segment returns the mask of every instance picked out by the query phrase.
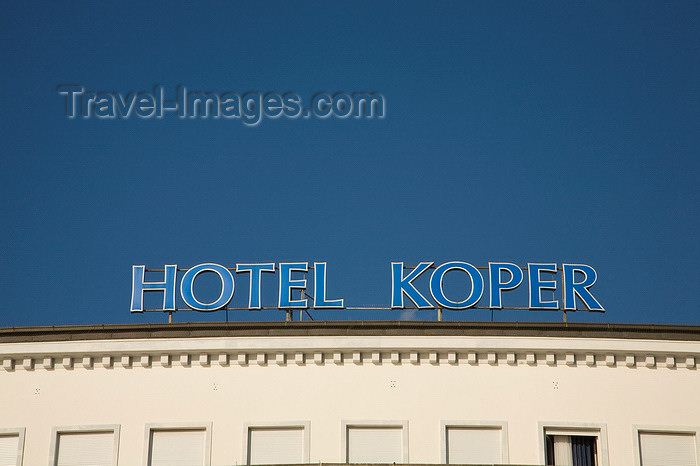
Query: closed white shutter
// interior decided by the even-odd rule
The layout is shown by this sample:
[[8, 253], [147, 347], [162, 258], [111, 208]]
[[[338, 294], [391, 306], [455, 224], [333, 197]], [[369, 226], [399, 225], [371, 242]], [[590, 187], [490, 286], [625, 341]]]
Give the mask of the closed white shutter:
[[458, 464], [502, 463], [501, 444], [501, 429], [493, 428], [449, 427], [447, 430], [447, 463]]
[[114, 432], [67, 432], [58, 434], [57, 445], [56, 466], [113, 466], [114, 454], [114, 445], [115, 437]]
[[402, 427], [348, 427], [347, 436], [347, 462], [352, 463], [400, 463], [404, 462], [402, 456]]
[[203, 466], [205, 461], [205, 443], [206, 431], [202, 429], [179, 429], [175, 430], [151, 430], [149, 457], [149, 466]]
[[19, 443], [19, 435], [0, 435], [0, 466], [17, 466]]
[[303, 440], [304, 432], [302, 428], [252, 428], [249, 430], [248, 449], [248, 464], [300, 464], [305, 462], [303, 459]]
[[694, 434], [674, 433], [647, 433], [639, 432], [640, 453], [642, 466], [697, 466], [697, 455]]

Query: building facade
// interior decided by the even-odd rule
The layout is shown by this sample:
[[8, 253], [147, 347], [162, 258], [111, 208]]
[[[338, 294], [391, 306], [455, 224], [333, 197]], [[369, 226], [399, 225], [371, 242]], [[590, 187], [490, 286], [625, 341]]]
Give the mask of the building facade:
[[689, 466], [699, 466], [700, 412], [700, 327], [603, 324], [431, 322], [256, 322], [45, 327], [0, 329], [0, 465], [72, 465], [205, 465], [323, 463], [358, 463]]

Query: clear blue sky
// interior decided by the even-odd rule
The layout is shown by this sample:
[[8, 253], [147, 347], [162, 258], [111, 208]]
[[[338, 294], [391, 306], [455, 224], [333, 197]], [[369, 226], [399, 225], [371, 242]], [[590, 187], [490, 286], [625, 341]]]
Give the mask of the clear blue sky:
[[[698, 265], [700, 261], [700, 4], [696, 1], [547, 2], [327, 2], [79, 3], [5, 4], [0, 19], [2, 73], [1, 133], [0, 326], [164, 322], [165, 314], [130, 315], [131, 265], [190, 267], [206, 261], [231, 266], [243, 262], [328, 261], [328, 296], [344, 298], [347, 306], [390, 304], [390, 261], [465, 261], [482, 267], [490, 261], [584, 263], [598, 270], [598, 282], [591, 290], [607, 310], [605, 314], [570, 313], [569, 321], [700, 324]], [[173, 97], [177, 85], [208, 92], [297, 92], [305, 101], [318, 92], [380, 92], [386, 99], [385, 119], [267, 119], [254, 128], [229, 119], [67, 119], [59, 84], [80, 84], [88, 90], [126, 93], [152, 90], [158, 83]], [[316, 311], [316, 319], [435, 319], [434, 313]], [[496, 320], [562, 320], [559, 314], [524, 311], [496, 312]], [[279, 311], [229, 313], [233, 320], [283, 319]], [[446, 312], [448, 319], [488, 320], [490, 311]], [[177, 314], [175, 320], [223, 320], [223, 313], [188, 313]], [[274, 305], [277, 280], [266, 278], [264, 300]], [[240, 278], [233, 305], [247, 301], [247, 282]]]

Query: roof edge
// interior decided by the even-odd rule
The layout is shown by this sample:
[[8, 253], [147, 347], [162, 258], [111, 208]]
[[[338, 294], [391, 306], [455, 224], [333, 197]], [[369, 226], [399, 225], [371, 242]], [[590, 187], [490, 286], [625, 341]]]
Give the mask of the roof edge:
[[478, 336], [582, 338], [644, 339], [657, 340], [700, 341], [700, 326], [640, 324], [597, 323], [506, 322], [404, 321], [302, 321], [298, 322], [204, 322], [180, 323], [80, 325], [0, 328], [0, 343], [128, 339], [223, 337], [322, 336]]

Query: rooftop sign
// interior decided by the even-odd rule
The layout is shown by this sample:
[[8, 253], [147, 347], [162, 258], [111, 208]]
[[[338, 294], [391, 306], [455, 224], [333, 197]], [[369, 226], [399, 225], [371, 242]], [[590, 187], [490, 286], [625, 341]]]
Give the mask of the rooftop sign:
[[[597, 273], [590, 265], [578, 264], [530, 263], [525, 267], [506, 262], [489, 262], [488, 266], [476, 267], [466, 262], [451, 261], [439, 265], [429, 262], [421, 262], [415, 266], [407, 266], [402, 262], [391, 262], [391, 275], [390, 306], [375, 309], [438, 308], [457, 310], [481, 309], [577, 310], [577, 300], [585, 306], [583, 310], [605, 312], [590, 290], [597, 280]], [[246, 310], [277, 309], [283, 310], [302, 309], [360, 309], [345, 306], [343, 298], [328, 295], [326, 278], [327, 262], [315, 262], [312, 267], [306, 262], [287, 263], [243, 263], [229, 268], [215, 263], [203, 263], [188, 269], [178, 269], [177, 265], [165, 265], [164, 269], [148, 270], [142, 265], [133, 265], [131, 312], [193, 310], [206, 312], [226, 309], [236, 292], [235, 275], [244, 274], [249, 275], [248, 305]], [[204, 273], [217, 274], [220, 280], [220, 296], [212, 302], [203, 302], [195, 296], [194, 284], [198, 276]], [[443, 289], [443, 281], [446, 274], [451, 271], [465, 274], [470, 285], [458, 300], [447, 296]], [[262, 273], [278, 275], [278, 294], [277, 307], [262, 307]], [[529, 301], [527, 306], [503, 307], [502, 294], [520, 287], [527, 277]], [[162, 306], [158, 309], [144, 309], [143, 298], [146, 292], [162, 293]], [[179, 284], [181, 298], [187, 309], [176, 309], [177, 271], [184, 272]], [[420, 276], [428, 274], [431, 269], [428, 290], [420, 290], [414, 282]], [[314, 298], [307, 293], [307, 275], [313, 268]], [[146, 281], [146, 273], [160, 273], [161, 281]], [[562, 302], [552, 295], [558, 288], [561, 292]], [[550, 297], [543, 297], [543, 292], [548, 293]]]

